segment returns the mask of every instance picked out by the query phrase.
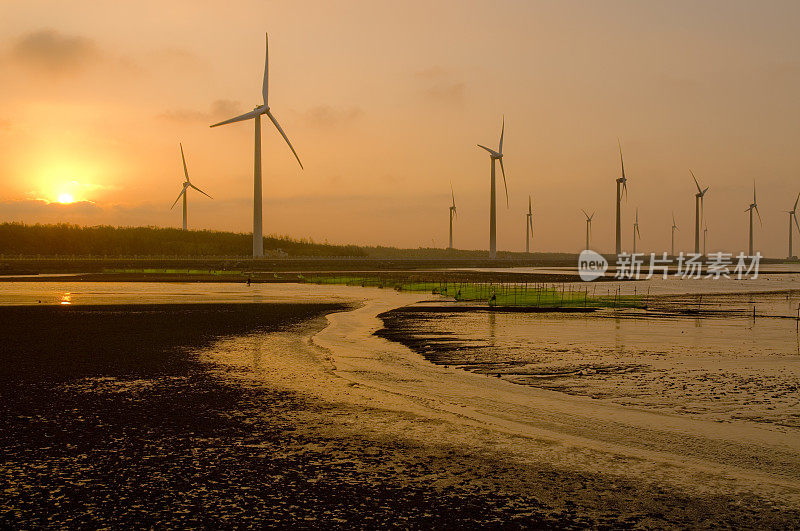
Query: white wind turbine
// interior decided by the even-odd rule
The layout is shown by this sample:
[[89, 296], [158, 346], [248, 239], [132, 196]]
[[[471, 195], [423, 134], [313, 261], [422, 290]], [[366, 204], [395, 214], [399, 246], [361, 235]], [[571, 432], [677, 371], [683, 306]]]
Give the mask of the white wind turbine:
[[271, 112], [268, 103], [268, 36], [266, 36], [265, 66], [262, 87], [263, 104], [256, 107], [252, 111], [210, 126], [214, 127], [250, 119], [254, 119], [255, 131], [254, 156], [254, 193], [253, 198], [254, 202], [253, 223], [253, 257], [263, 257], [262, 197], [262, 174], [261, 145], [261, 115], [267, 115], [288, 145], [302, 169], [303, 166], [297, 154], [288, 138]]
[[182, 146], [182, 144], [179, 144], [181, 153], [185, 178], [182, 189], [172, 206], [171, 209], [176, 205], [179, 199], [183, 198], [183, 223], [182, 227], [184, 231], [187, 230], [187, 192], [188, 188], [192, 188], [205, 195], [211, 199], [211, 196], [194, 185], [190, 181], [188, 171]]
[[675, 219], [674, 212], [672, 214], [672, 220], [673, 222], [671, 230], [671, 256], [675, 256], [674, 243], [674, 239], [675, 231], [678, 230]]
[[454, 197], [454, 193], [453, 188], [451, 182], [451, 193], [452, 203], [449, 209], [449, 249], [453, 249], [453, 223], [454, 217], [457, 217], [457, 211]]
[[635, 212], [635, 221], [633, 225], [633, 254], [637, 253], [636, 252], [636, 248], [637, 234], [640, 240], [641, 236], [639, 231], [638, 214], [638, 207]]
[[586, 218], [586, 244], [585, 249], [588, 250], [590, 249], [591, 223], [595, 212], [590, 215], [584, 210], [582, 210]]
[[532, 220], [533, 216], [532, 211], [532, 200], [529, 194], [529, 209], [526, 215], [526, 253], [530, 253], [530, 243], [533, 236], [533, 224]]
[[754, 190], [753, 201], [745, 212], [749, 212], [749, 256], [754, 256], [753, 249], [753, 211], [755, 210], [756, 214], [758, 215], [759, 223], [763, 226], [757, 206], [755, 182], [754, 183]]
[[691, 170], [689, 170], [694, 180], [698, 191], [695, 195], [696, 201], [696, 212], [695, 235], [695, 244], [694, 253], [699, 255], [700, 249], [700, 231], [701, 221], [704, 215], [704, 197], [709, 189], [709, 186], [702, 190], [697, 179]]
[[490, 239], [489, 246], [490, 256], [492, 259], [496, 258], [496, 193], [495, 162], [499, 161], [503, 176], [508, 208], [508, 193], [502, 158], [503, 156], [504, 118], [503, 119], [498, 150], [496, 151], [482, 145], [478, 144], [478, 146], [489, 152], [491, 161], [490, 209]]
[[788, 258], [793, 258], [793, 229], [792, 222], [793, 220], [799, 231], [800, 231], [800, 224], [798, 224], [796, 213], [797, 207], [800, 200], [800, 194], [798, 194], [797, 198], [793, 206], [792, 210], [785, 212], [789, 214], [789, 223], [788, 246]]

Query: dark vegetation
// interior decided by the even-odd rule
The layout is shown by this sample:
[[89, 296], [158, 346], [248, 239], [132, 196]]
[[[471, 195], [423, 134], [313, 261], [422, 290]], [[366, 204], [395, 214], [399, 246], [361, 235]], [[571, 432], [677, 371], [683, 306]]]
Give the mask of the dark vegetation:
[[[202, 230], [185, 231], [173, 228], [96, 226], [86, 227], [69, 224], [44, 225], [40, 224], [2, 223], [0, 227], [0, 255], [35, 257], [71, 256], [84, 257], [88, 256], [113, 258], [138, 256], [163, 257], [195, 257], [250, 256], [252, 251], [252, 234]], [[486, 251], [434, 248], [405, 249], [381, 246], [338, 245], [315, 242], [309, 239], [294, 239], [287, 236], [271, 236], [263, 238], [266, 258], [302, 257], [336, 257], [392, 259], [440, 259], [444, 260], [486, 258]], [[544, 259], [549, 262], [574, 263], [575, 255], [563, 253], [528, 253], [498, 252], [498, 259]]]
[[[18, 223], [2, 223], [0, 227], [0, 254], [10, 255], [45, 256], [63, 255], [92, 256], [168, 256], [172, 255], [187, 256], [248, 256], [252, 249], [252, 234], [215, 231], [184, 231], [172, 228], [142, 227], [121, 227], [103, 226], [85, 227], [69, 224], [45, 225], [29, 225]], [[366, 256], [365, 250], [351, 244], [343, 246], [289, 238], [269, 236], [264, 238], [265, 252], [278, 255], [280, 251], [290, 256], [310, 256], [314, 257], [337, 256]]]

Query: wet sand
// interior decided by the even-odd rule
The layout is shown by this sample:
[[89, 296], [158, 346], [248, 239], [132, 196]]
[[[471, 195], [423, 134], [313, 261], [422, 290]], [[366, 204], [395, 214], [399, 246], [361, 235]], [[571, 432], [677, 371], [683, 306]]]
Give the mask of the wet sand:
[[[0, 331], [6, 343], [0, 362], [0, 475], [5, 486], [0, 497], [0, 523], [6, 526], [280, 525], [362, 527], [544, 526], [564, 528], [698, 526], [799, 527], [800, 513], [790, 505], [797, 500], [797, 449], [792, 440], [766, 442], [759, 433], [737, 434], [710, 431], [706, 425], [674, 423], [623, 408], [611, 408], [550, 392], [537, 392], [499, 380], [433, 365], [406, 347], [373, 335], [382, 325], [376, 314], [418, 300], [419, 296], [363, 289], [352, 307], [341, 304], [168, 305], [0, 308]], [[755, 454], [766, 460], [764, 466], [750, 462]]]

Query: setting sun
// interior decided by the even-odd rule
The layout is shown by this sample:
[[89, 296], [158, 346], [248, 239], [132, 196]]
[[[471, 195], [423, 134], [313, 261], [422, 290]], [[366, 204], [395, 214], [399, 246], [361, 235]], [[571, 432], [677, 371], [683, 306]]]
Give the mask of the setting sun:
[[63, 193], [58, 196], [58, 202], [64, 204], [68, 204], [74, 202], [74, 198], [72, 194], [67, 193]]

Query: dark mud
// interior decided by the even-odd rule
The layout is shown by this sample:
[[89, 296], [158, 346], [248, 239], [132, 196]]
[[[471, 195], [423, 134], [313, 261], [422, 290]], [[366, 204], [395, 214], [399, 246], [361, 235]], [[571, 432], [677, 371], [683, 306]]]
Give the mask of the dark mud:
[[[565, 527], [591, 523], [577, 514], [546, 509], [534, 497], [459, 487], [430, 485], [437, 468], [450, 470], [449, 459], [459, 454], [451, 449], [439, 453], [397, 441], [337, 435], [335, 426], [326, 420], [337, 408], [276, 389], [244, 387], [197, 360], [192, 349], [207, 346], [220, 336], [299, 327], [303, 321], [344, 307], [332, 304], [264, 305], [196, 305], [0, 308], [0, 333], [3, 340], [0, 368], [0, 526], [19, 528], [42, 527], [244, 526], [287, 525], [306, 527], [353, 526], [368, 527], [538, 524]], [[316, 419], [310, 429], [299, 416]]]

